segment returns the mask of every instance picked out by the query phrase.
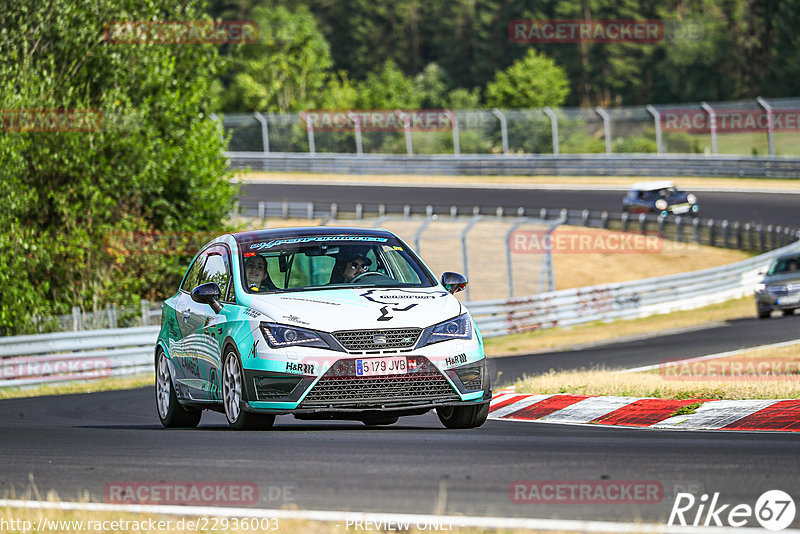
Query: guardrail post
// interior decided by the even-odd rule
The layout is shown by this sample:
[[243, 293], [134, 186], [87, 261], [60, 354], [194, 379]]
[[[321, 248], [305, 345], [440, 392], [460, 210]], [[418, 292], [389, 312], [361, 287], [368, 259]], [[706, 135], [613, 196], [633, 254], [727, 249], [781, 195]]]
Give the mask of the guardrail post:
[[747, 250], [755, 250], [754, 241], [753, 230], [752, 226], [749, 222], [744, 224], [744, 231], [747, 238]]
[[150, 304], [148, 300], [144, 299], [140, 301], [141, 314], [142, 326], [151, 326], [149, 321], [150, 317], [150, 309], [149, 311]]
[[[462, 232], [461, 235], [462, 255], [464, 275], [469, 281], [468, 268], [467, 243], [466, 245], [467, 234], [477, 222], [484, 218], [481, 216], [475, 216], [472, 220]], [[471, 301], [469, 283], [465, 290], [465, 299], [467, 302]]]
[[300, 117], [306, 122], [307, 136], [308, 137], [309, 153], [314, 156], [315, 153], [315, 144], [313, 124], [308, 118], [306, 112], [301, 112]]
[[265, 201], [259, 201], [258, 204], [258, 217], [262, 223], [265, 220], [266, 216], [266, 205]]
[[546, 115], [550, 118], [551, 122], [552, 141], [553, 151], [553, 155], [559, 155], [559, 146], [558, 123], [558, 118], [556, 113], [549, 107], [546, 107], [542, 109]]
[[361, 220], [363, 217], [363, 206], [360, 202], [355, 205], [355, 209], [356, 219]]
[[314, 218], [314, 203], [312, 202], [308, 202], [307, 205], [307, 219], [309, 220], [313, 220]]
[[660, 113], [655, 107], [651, 105], [647, 105], [646, 110], [653, 115], [654, 119], [655, 132], [657, 148], [657, 153], [662, 155], [663, 151], [662, 137], [660, 119]]
[[347, 113], [348, 118], [353, 122], [355, 135], [356, 149], [358, 155], [363, 155], [363, 147], [361, 130], [360, 119], [356, 114], [349, 110]]
[[702, 242], [701, 241], [700, 218], [695, 218], [692, 223], [693, 224], [694, 234], [694, 239], [695, 243], [699, 244]]
[[710, 126], [712, 146], [712, 152], [715, 156], [718, 154], [717, 133], [716, 114], [714, 110], [704, 101], [701, 105], [702, 109], [708, 113]]
[[566, 209], [561, 209], [559, 218], [565, 220], [563, 221], [568, 221], [568, 210]]
[[473, 209], [473, 216], [477, 216], [480, 215], [480, 207], [478, 206], [474, 206]]
[[767, 227], [768, 250], [771, 250], [775, 248], [774, 231], [774, 227], [771, 223]]
[[505, 115], [496, 108], [492, 110], [493, 114], [499, 119], [501, 128], [501, 134], [503, 154], [507, 155], [509, 153], [508, 134], [506, 120]]
[[502, 218], [503, 216], [504, 211], [502, 206], [498, 206], [496, 210], [496, 215], [498, 218]]
[[107, 305], [107, 310], [106, 308], [109, 324], [109, 328], [113, 329], [117, 328], [117, 316], [116, 309], [115, 305], [112, 303]]
[[604, 134], [606, 149], [606, 154], [611, 154], [612, 152], [611, 124], [611, 119], [607, 112], [600, 106], [596, 106], [595, 110], [602, 119], [604, 128]]
[[411, 210], [411, 206], [406, 204], [403, 208], [403, 215], [404, 219], [408, 219], [410, 218]]
[[730, 248], [729, 243], [729, 222], [727, 219], [722, 221], [722, 242], [723, 248]]
[[715, 246], [715, 223], [714, 219], [710, 219], [707, 224], [709, 231], [709, 243], [708, 241], [709, 246]]
[[548, 215], [548, 211], [547, 208], [541, 208], [540, 213], [540, 219], [545, 220], [546, 220]]
[[395, 115], [399, 117], [403, 122], [406, 144], [407, 151], [407, 155], [409, 156], [413, 155], [413, 148], [412, 143], [411, 130], [410, 117], [405, 113], [400, 110], [395, 111]]
[[643, 235], [646, 234], [647, 222], [647, 214], [645, 213], [641, 213], [638, 218], [639, 222], [640, 231]]
[[742, 250], [743, 246], [743, 242], [741, 226], [739, 221], [735, 221], [733, 226], [735, 238], [735, 248], [738, 250]]
[[434, 213], [434, 207], [431, 205], [427, 205], [426, 208], [426, 217], [431, 218], [433, 217]]
[[336, 203], [331, 203], [330, 212], [331, 219], [336, 220], [338, 215], [338, 204]]
[[259, 112], [255, 112], [254, 116], [261, 126], [263, 153], [268, 154], [270, 153], [269, 142], [268, 122], [266, 118]]
[[510, 241], [512, 233], [522, 224], [528, 220], [523, 217], [511, 226], [505, 237], [507, 268], [508, 298], [513, 298], [513, 286], [514, 288], [513, 279], [512, 258]]
[[378, 216], [381, 217], [385, 217], [386, 213], [386, 205], [384, 204], [379, 204], [378, 207]]
[[629, 223], [629, 215], [627, 212], [623, 212], [620, 217], [620, 220], [623, 232], [627, 232], [628, 231]]
[[764, 232], [763, 226], [759, 224], [757, 225], [758, 245], [758, 250], [765, 253], [766, 248]]
[[455, 114], [451, 110], [447, 110], [446, 113], [450, 119], [452, 123], [452, 132], [454, 148], [454, 155], [460, 155], [460, 149], [459, 130], [457, 118]]
[[773, 108], [768, 104], [766, 100], [759, 96], [756, 100], [766, 111], [768, 121], [767, 123], [769, 154], [772, 159], [774, 156], [774, 131], [773, 112]]
[[683, 220], [681, 216], [676, 216], [674, 221], [675, 227], [675, 238], [676, 242], [683, 242]]
[[609, 214], [606, 210], [601, 213], [601, 217], [600, 221], [601, 227], [605, 229], [608, 228], [608, 222]]
[[73, 327], [73, 331], [77, 331], [82, 330], [82, 321], [81, 310], [78, 306], [73, 306], [72, 309]]
[[288, 201], [283, 201], [282, 204], [282, 218], [284, 219], [288, 219], [289, 217], [289, 206]]
[[458, 215], [458, 210], [457, 206], [451, 206], [450, 211], [451, 218], [456, 219]]
[[584, 227], [585, 227], [589, 226], [590, 212], [590, 210], [586, 209], [584, 209], [581, 214], [581, 222]]

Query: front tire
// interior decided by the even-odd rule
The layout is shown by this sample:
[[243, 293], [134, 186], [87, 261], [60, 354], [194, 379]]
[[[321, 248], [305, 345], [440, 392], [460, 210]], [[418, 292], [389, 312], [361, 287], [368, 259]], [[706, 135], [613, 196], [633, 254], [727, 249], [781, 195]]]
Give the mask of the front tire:
[[771, 309], [765, 310], [758, 309], [757, 314], [759, 319], [766, 319], [770, 318], [771, 314]]
[[159, 418], [163, 426], [167, 428], [193, 428], [199, 424], [202, 414], [201, 410], [187, 410], [180, 405], [171, 380], [167, 358], [163, 350], [159, 350], [156, 368], [156, 405]]
[[480, 427], [484, 424], [488, 416], [489, 410], [489, 402], [482, 403], [484, 404], [469, 406], [458, 406], [456, 407], [448, 406], [436, 408], [437, 415], [444, 426], [449, 429], [467, 429]]
[[275, 419], [275, 415], [269, 414], [257, 414], [243, 411], [243, 397], [244, 385], [243, 374], [238, 355], [233, 349], [229, 349], [223, 362], [222, 382], [224, 411], [230, 427], [237, 430], [263, 430], [271, 428]]

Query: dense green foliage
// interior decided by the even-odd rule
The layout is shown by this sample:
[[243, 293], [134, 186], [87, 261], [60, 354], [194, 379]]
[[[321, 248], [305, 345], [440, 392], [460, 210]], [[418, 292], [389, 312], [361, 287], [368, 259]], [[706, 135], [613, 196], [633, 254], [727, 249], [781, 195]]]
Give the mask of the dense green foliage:
[[[797, 51], [800, 40], [796, 31], [800, 13], [794, 0], [645, 0], [434, 0], [425, 2], [407, 0], [211, 0], [211, 15], [236, 19], [253, 18], [259, 5], [275, 11], [289, 5], [305, 22], [303, 34], [316, 32], [330, 46], [318, 61], [321, 66], [332, 60], [325, 88], [307, 99], [312, 107], [348, 108], [359, 96], [352, 94], [342, 102], [334, 94], [344, 78], [355, 93], [377, 91], [369, 82], [377, 82], [389, 61], [410, 79], [430, 73], [430, 65], [435, 63], [441, 83], [427, 86], [425, 102], [469, 104], [469, 108], [492, 106], [488, 85], [534, 48], [540, 56], [551, 58], [566, 74], [570, 91], [564, 103], [569, 106], [629, 105], [732, 100], [746, 98], [796, 96], [800, 67]], [[515, 20], [658, 20], [663, 24], [665, 38], [655, 43], [578, 43], [520, 44], [509, 40], [508, 23]], [[246, 89], [228, 79], [224, 86], [235, 93]], [[226, 111], [253, 111], [253, 107], [229, 106]], [[478, 95], [477, 99], [463, 99], [465, 94]], [[313, 13], [315, 20], [307, 19], [306, 12]]]
[[[209, 99], [209, 89], [220, 68], [216, 45], [171, 46], [144, 44], [112, 44], [102, 39], [105, 24], [119, 20], [172, 20], [205, 17], [196, 5], [167, 0], [82, 2], [73, 0], [22, 0], [0, 14], [0, 107], [8, 118], [9, 110], [92, 110], [100, 120], [91, 128], [58, 127], [44, 132], [6, 125], [0, 137], [0, 194], [4, 208], [0, 213], [0, 244], [7, 253], [0, 255], [0, 334], [33, 331], [32, 317], [68, 312], [73, 304], [88, 310], [108, 303], [127, 304], [139, 297], [162, 299], [165, 291], [173, 289], [188, 259], [174, 254], [147, 254], [138, 250], [139, 243], [124, 238], [132, 232], [189, 232], [219, 230], [231, 206], [233, 192], [228, 184], [219, 126], [207, 117], [217, 106]], [[108, 247], [113, 242], [125, 243], [124, 247]]]

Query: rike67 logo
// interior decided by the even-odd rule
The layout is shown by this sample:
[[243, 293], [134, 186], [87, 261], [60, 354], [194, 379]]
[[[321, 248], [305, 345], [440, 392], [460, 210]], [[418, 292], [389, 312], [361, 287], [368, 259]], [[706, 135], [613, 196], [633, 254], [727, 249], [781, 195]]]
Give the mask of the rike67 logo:
[[754, 527], [753, 518], [765, 529], [776, 531], [784, 529], [792, 523], [795, 517], [796, 510], [794, 501], [786, 492], [779, 490], [770, 490], [762, 494], [757, 500], [754, 507], [743, 503], [737, 504], [725, 503], [720, 500], [720, 493], [716, 492], [709, 498], [709, 494], [704, 494], [698, 499], [690, 493], [678, 493], [669, 517], [668, 525], [693, 526], [742, 527], [749, 524]]

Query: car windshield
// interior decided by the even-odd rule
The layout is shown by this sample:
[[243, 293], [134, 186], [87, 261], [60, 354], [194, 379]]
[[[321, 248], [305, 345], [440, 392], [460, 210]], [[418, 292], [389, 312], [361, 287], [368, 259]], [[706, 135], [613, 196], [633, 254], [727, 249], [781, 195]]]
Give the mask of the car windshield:
[[242, 281], [245, 290], [251, 293], [324, 289], [347, 287], [430, 287], [436, 284], [419, 260], [409, 252], [404, 244], [395, 238], [382, 236], [312, 236], [272, 239], [245, 244], [241, 247]]
[[800, 256], [794, 256], [790, 257], [786, 257], [778, 258], [773, 264], [768, 273], [768, 275], [790, 273], [798, 273], [800, 276]]
[[643, 198], [647, 200], [656, 200], [660, 198], [667, 198], [679, 195], [680, 191], [674, 187], [669, 187], [653, 190], [643, 191], [642, 194]]

